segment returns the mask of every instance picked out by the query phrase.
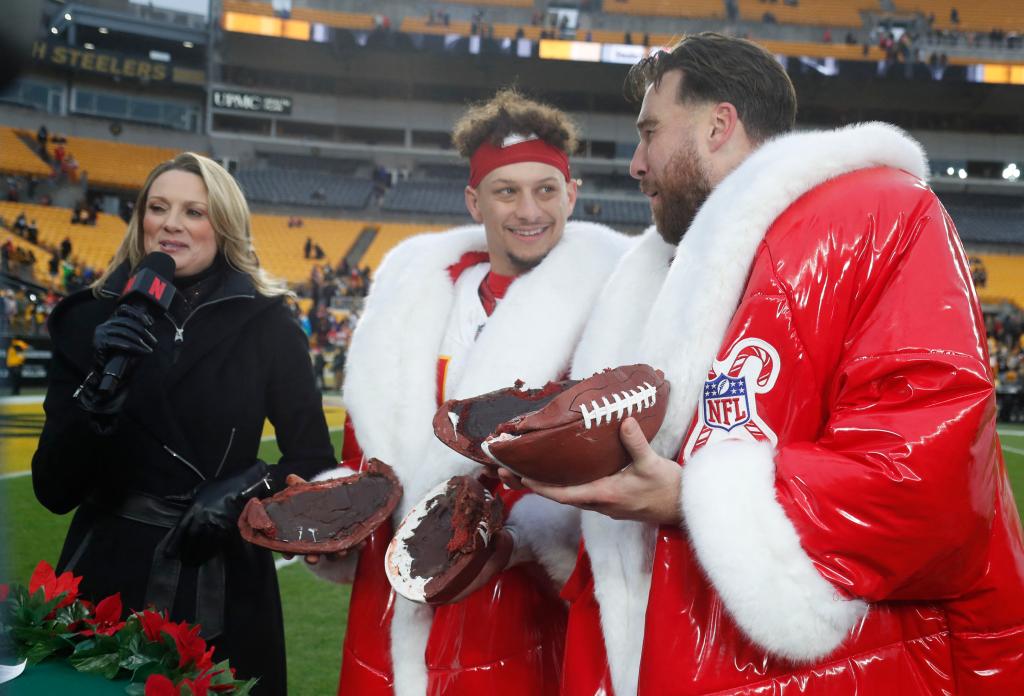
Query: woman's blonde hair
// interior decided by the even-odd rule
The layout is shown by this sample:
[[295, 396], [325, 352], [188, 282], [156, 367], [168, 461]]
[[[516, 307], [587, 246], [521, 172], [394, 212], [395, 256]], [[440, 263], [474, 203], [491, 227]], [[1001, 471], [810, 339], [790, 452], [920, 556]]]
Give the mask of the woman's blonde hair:
[[143, 224], [150, 188], [157, 177], [169, 171], [182, 171], [197, 175], [204, 181], [208, 195], [208, 214], [214, 231], [218, 252], [222, 253], [228, 265], [250, 277], [258, 293], [265, 296], [284, 295], [290, 293], [284, 282], [274, 278], [261, 268], [252, 242], [250, 212], [244, 195], [232, 176], [220, 165], [207, 157], [191, 152], [183, 152], [173, 159], [162, 163], [152, 170], [138, 196], [125, 236], [111, 262], [102, 274], [91, 286], [96, 295], [115, 270], [127, 260], [133, 269], [145, 257]]

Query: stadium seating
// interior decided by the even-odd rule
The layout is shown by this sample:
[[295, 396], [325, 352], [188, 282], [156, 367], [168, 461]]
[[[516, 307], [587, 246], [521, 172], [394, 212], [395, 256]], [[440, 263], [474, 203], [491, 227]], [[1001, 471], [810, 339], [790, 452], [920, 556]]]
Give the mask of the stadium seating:
[[[344, 220], [317, 218], [302, 218], [302, 227], [288, 228], [288, 216], [256, 214], [252, 217], [254, 243], [262, 265], [270, 273], [291, 283], [308, 282], [313, 265], [328, 263], [336, 266], [348, 252], [362, 230], [369, 226], [377, 228], [376, 236], [364, 256], [357, 262], [360, 267], [368, 265], [374, 271], [386, 252], [403, 239], [414, 234], [430, 229], [429, 225], [406, 223], [384, 223], [359, 220]], [[304, 259], [303, 248], [307, 237], [324, 250], [325, 258], [321, 260]]]
[[690, 0], [683, 2], [676, 0], [605, 0], [602, 8], [604, 12], [614, 14], [623, 14], [715, 19], [725, 19], [725, 6], [723, 0]]
[[466, 213], [465, 201], [462, 187], [449, 181], [439, 182], [404, 181], [396, 184], [387, 194], [382, 205], [383, 210], [394, 212], [435, 214], [446, 215], [458, 215]]
[[1024, 307], [1024, 255], [996, 254], [975, 254], [981, 260], [987, 276], [985, 286], [978, 288], [979, 296], [983, 302], [997, 302], [1008, 300], [1014, 303], [1019, 307]]
[[150, 171], [158, 164], [179, 154], [179, 150], [168, 148], [131, 144], [80, 137], [66, 136], [65, 150], [77, 160], [79, 178], [87, 171], [89, 184], [131, 190], [141, 188]]
[[[361, 30], [372, 30], [374, 26], [374, 15], [362, 13], [352, 13], [301, 7], [294, 7], [288, 15], [292, 19], [318, 23], [338, 28]], [[224, 12], [234, 12], [264, 16], [275, 16], [272, 5], [268, 2], [258, 2], [242, 0], [224, 0], [223, 7]]]
[[651, 216], [649, 204], [645, 199], [607, 198], [581, 197], [576, 203], [573, 214], [573, 219], [602, 223], [613, 227], [623, 225], [633, 227], [650, 224]]
[[275, 14], [272, 6], [270, 2], [266, 2], [239, 0], [223, 0], [222, 8], [224, 12], [234, 12], [266, 16], [274, 16]]
[[0, 127], [0, 172], [9, 173], [18, 175], [49, 176], [53, 173], [51, 168], [34, 152], [28, 146], [19, 136], [17, 131], [8, 127]]
[[[291, 283], [308, 282], [313, 265], [326, 263], [337, 264], [350, 248], [362, 229], [370, 223], [359, 221], [304, 217], [302, 227], [288, 228], [288, 216], [256, 214], [252, 216], [253, 236], [254, 244], [261, 263], [271, 274], [284, 279]], [[323, 260], [305, 259], [303, 253], [304, 244], [307, 238], [320, 245], [326, 255]]]
[[370, 161], [366, 160], [284, 153], [264, 152], [256, 152], [257, 158], [265, 162], [267, 167], [277, 167], [285, 169], [295, 169], [349, 176], [353, 176], [361, 166], [370, 167]]
[[0, 245], [6, 244], [9, 239], [15, 247], [20, 247], [32, 250], [35, 255], [35, 261], [32, 271], [38, 285], [45, 285], [44, 279], [48, 277], [48, 266], [50, 254], [38, 246], [27, 243], [26, 240], [12, 233], [6, 231], [0, 230]]
[[[64, 208], [22, 203], [0, 202], [0, 212], [6, 220], [13, 221], [22, 210], [28, 220], [36, 220], [39, 231], [39, 246], [52, 249], [57, 248], [66, 236], [72, 243], [72, 261], [80, 265], [88, 265], [99, 271], [103, 270], [109, 263], [125, 234], [126, 226], [123, 220], [116, 216], [100, 213], [95, 226], [87, 225], [72, 225], [70, 221], [72, 210]], [[50, 257], [47, 252], [45, 261]]]
[[457, 34], [468, 36], [471, 34], [471, 22], [464, 20], [452, 20], [448, 25], [437, 23], [429, 24], [428, 17], [407, 17], [403, 18], [398, 28], [402, 32], [414, 34], [434, 34], [438, 35], [453, 34]]
[[[409, 223], [388, 223], [382, 224], [373, 242], [359, 262], [359, 267], [368, 266], [375, 272], [386, 253], [403, 240], [416, 234], [450, 228], [453, 225], [436, 225]], [[471, 223], [467, 215], [467, 224]]]
[[761, 22], [766, 12], [770, 12], [779, 24], [814, 25], [837, 27], [861, 27], [863, 23], [860, 14], [861, 10], [879, 11], [878, 1], [868, 0], [801, 0], [795, 5], [778, 2], [767, 4], [759, 0], [737, 0], [740, 18], [746, 21]]
[[499, 6], [514, 7], [530, 8], [534, 7], [534, 0], [446, 0], [449, 2], [462, 4]]
[[[373, 187], [372, 182], [367, 179], [360, 179], [306, 170], [275, 169], [239, 171], [236, 177], [248, 200], [267, 203], [357, 209], [365, 208]], [[313, 196], [316, 191], [322, 191], [323, 197]]]
[[[958, 0], [895, 0], [894, 4], [897, 11], [908, 12], [919, 12], [926, 16], [930, 13], [935, 13], [934, 29], [953, 30], [965, 32], [988, 32], [997, 28], [1008, 32], [1013, 31], [1020, 32], [1024, 31], [1024, 3], [1003, 0], [973, 0], [969, 2], [962, 2]], [[951, 20], [951, 11], [955, 7], [959, 15], [959, 23], [954, 24]]]
[[437, 163], [429, 162], [418, 164], [416, 168], [416, 174], [430, 180], [440, 180], [462, 182], [468, 181], [470, 171], [468, 166], [460, 164]]

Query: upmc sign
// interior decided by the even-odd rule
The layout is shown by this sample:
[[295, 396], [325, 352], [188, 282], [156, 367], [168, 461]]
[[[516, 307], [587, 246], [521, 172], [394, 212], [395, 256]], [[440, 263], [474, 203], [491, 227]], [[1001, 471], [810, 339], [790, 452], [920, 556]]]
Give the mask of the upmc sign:
[[220, 108], [251, 112], [268, 113], [290, 115], [292, 106], [292, 101], [291, 97], [265, 95], [223, 90], [213, 90], [213, 106]]

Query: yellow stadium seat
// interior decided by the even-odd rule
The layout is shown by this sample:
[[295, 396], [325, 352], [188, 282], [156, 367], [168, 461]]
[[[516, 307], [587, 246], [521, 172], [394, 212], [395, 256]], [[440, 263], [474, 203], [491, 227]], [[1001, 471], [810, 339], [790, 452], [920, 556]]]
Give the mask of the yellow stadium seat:
[[606, 0], [603, 4], [603, 11], [607, 13], [658, 16], [671, 16], [693, 18], [725, 19], [724, 4], [722, 0], [690, 0], [683, 2], [676, 0]]
[[34, 152], [30, 149], [13, 128], [5, 127], [0, 127], [0, 172], [22, 175], [30, 175], [46, 177], [52, 175], [52, 169]]
[[[1024, 32], [1024, 4], [1011, 0], [974, 0], [970, 2], [962, 2], [958, 0], [895, 0], [896, 11], [906, 12], [919, 12], [926, 16], [932, 13], [936, 14], [933, 28], [938, 29], [977, 32], [986, 33], [998, 28], [1006, 32], [1014, 31], [1019, 33]], [[959, 23], [955, 24], [951, 21], [951, 11], [955, 7], [959, 15]]]
[[801, 0], [795, 5], [788, 5], [783, 2], [768, 4], [755, 0], [738, 0], [738, 6], [741, 19], [754, 22], [762, 21], [765, 12], [770, 12], [780, 24], [816, 25], [836, 27], [861, 27], [863, 23], [860, 10], [878, 10], [878, 3], [871, 0]]
[[[125, 233], [126, 225], [119, 217], [102, 213], [98, 214], [96, 226], [70, 224], [72, 211], [65, 208], [20, 203], [0, 202], [0, 213], [8, 220], [14, 220], [20, 212], [24, 211], [28, 220], [35, 219], [39, 230], [39, 242], [42, 247], [57, 248], [66, 236], [72, 243], [72, 251], [71, 260], [78, 265], [88, 265], [99, 271], [104, 270], [112, 258]], [[50, 257], [47, 252], [45, 262]]]
[[981, 259], [987, 276], [985, 287], [977, 289], [979, 296], [983, 302], [999, 302], [1007, 299], [1020, 307], [1024, 306], [1024, 255], [998, 254], [971, 254]]

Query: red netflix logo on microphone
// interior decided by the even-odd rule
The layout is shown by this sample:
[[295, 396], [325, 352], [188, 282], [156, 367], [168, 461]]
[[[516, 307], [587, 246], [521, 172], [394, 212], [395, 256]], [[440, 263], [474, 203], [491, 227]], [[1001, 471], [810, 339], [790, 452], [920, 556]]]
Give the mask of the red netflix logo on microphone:
[[128, 279], [122, 294], [122, 298], [135, 294], [143, 295], [150, 301], [166, 309], [170, 305], [174, 294], [173, 289], [169, 290], [167, 281], [150, 269], [142, 269]]

